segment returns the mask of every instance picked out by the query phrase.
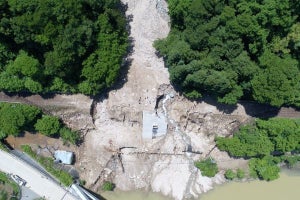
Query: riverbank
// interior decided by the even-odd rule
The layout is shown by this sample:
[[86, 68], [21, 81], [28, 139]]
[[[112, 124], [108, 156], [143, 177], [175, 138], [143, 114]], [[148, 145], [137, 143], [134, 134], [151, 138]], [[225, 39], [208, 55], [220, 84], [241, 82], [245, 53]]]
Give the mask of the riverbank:
[[[195, 200], [214, 200], [218, 199], [227, 200], [235, 200], [239, 199], [248, 200], [264, 200], [268, 199], [277, 200], [284, 200], [282, 199], [290, 200], [299, 199], [300, 193], [299, 187], [300, 179], [300, 169], [283, 169], [280, 174], [280, 178], [274, 181], [269, 182], [256, 180], [248, 182], [229, 182], [222, 185], [218, 185], [212, 190], [202, 195]], [[118, 199], [127, 200], [170, 200], [170, 198], [162, 196], [156, 193], [148, 193], [140, 191], [136, 191], [126, 192], [117, 191], [115, 192], [109, 192], [103, 193], [103, 197], [104, 197], [108, 200], [120, 200]]]

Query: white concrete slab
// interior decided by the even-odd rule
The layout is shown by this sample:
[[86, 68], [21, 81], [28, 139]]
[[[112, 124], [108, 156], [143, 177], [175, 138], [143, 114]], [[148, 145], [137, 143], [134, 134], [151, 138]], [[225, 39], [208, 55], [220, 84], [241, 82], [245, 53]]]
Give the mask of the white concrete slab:
[[158, 113], [147, 111], [143, 111], [143, 134], [142, 132], [143, 139], [151, 139], [165, 135], [167, 132], [167, 123], [165, 115], [161, 112], [156, 112]]

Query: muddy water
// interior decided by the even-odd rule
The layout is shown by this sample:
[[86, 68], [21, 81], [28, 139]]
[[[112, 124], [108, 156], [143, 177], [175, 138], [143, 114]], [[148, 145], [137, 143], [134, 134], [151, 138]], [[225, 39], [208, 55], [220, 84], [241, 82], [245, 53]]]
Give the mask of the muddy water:
[[126, 192], [122, 192], [119, 191], [115, 192], [106, 192], [100, 195], [103, 197], [107, 200], [172, 200], [172, 199], [165, 197], [160, 194], [156, 193], [147, 193], [140, 191]]
[[268, 199], [275, 200], [296, 200], [300, 199], [300, 191], [299, 187], [300, 183], [300, 171], [292, 171], [282, 170], [284, 171], [280, 174], [280, 178], [276, 180], [271, 182], [261, 181], [255, 181], [242, 183], [238, 183], [234, 182], [226, 184], [222, 186], [218, 186], [213, 190], [204, 195], [200, 200], [216, 200], [220, 199], [225, 200], [270, 200]]
[[[282, 170], [282, 172], [279, 179], [271, 182], [259, 181], [254, 181], [242, 183], [236, 182], [232, 182], [224, 185], [218, 186], [213, 190], [202, 196], [199, 200], [264, 200], [296, 200], [300, 199], [300, 169], [296, 170]], [[108, 200], [171, 200], [156, 193], [151, 193], [147, 194], [140, 192], [122, 192], [106, 193], [102, 195]]]

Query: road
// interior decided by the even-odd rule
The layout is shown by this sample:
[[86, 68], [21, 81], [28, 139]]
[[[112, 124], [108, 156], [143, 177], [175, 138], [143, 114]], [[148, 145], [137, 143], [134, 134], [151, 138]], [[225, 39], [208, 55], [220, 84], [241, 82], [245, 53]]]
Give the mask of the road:
[[1, 150], [0, 151], [0, 171], [8, 173], [16, 174], [22, 178], [27, 181], [26, 187], [28, 187], [37, 194], [49, 200], [76, 200], [76, 198], [66, 190], [38, 171], [23, 161], [12, 155]]

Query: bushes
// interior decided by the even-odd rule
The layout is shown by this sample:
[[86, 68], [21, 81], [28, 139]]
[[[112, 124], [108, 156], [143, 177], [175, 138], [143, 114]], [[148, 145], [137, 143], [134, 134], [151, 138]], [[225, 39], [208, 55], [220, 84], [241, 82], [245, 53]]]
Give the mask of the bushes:
[[231, 138], [216, 138], [216, 142], [219, 149], [228, 152], [232, 156], [237, 157], [252, 158], [249, 163], [250, 171], [251, 176], [266, 180], [273, 180], [279, 177], [279, 167], [276, 165], [280, 162], [285, 162], [291, 168], [295, 163], [299, 161], [299, 156], [289, 155], [294, 152], [298, 152], [300, 149], [300, 125], [298, 121], [292, 119], [274, 118], [267, 120], [257, 120], [255, 125], [243, 127]]
[[58, 133], [59, 130], [61, 125], [58, 118], [56, 117], [44, 115], [41, 119], [38, 119], [36, 124], [35, 125], [35, 129], [41, 133], [47, 136], [53, 136]]
[[217, 164], [216, 164], [214, 160], [210, 159], [204, 159], [206, 160], [198, 161], [194, 163], [197, 168], [200, 169], [202, 175], [205, 176], [209, 177], [213, 177], [217, 174], [218, 170]]
[[236, 175], [231, 169], [227, 169], [229, 170], [226, 170], [225, 174], [224, 174], [226, 179], [231, 180], [233, 180], [236, 176]]
[[245, 177], [245, 172], [241, 169], [237, 169], [237, 170], [236, 174], [237, 178], [242, 179]]
[[73, 131], [66, 127], [63, 127], [63, 126], [57, 117], [45, 115], [40, 119], [38, 119], [36, 124], [35, 125], [36, 130], [47, 136], [58, 136], [58, 135], [63, 139], [64, 143], [70, 142], [72, 144], [78, 144], [78, 143], [80, 140], [80, 136], [77, 132]]
[[31, 148], [29, 145], [22, 145], [21, 147], [23, 151], [29, 155], [31, 157], [38, 162], [51, 174], [55, 177], [63, 184], [66, 186], [70, 186], [73, 182], [73, 179], [71, 175], [64, 171], [60, 169], [56, 169], [54, 165], [54, 161], [52, 158], [48, 158], [37, 155]]
[[278, 167], [276, 162], [275, 162], [271, 156], [267, 156], [261, 159], [257, 158], [252, 158], [249, 163], [250, 172], [250, 176], [264, 180], [270, 181], [279, 178], [279, 176], [280, 168]]
[[[6, 173], [0, 172], [0, 199], [3, 200], [7, 200], [7, 199], [11, 200], [15, 200], [20, 199], [20, 195], [21, 191], [20, 191], [18, 186], [14, 181], [9, 178], [8, 177]], [[9, 197], [11, 198], [8, 198]]]
[[59, 130], [60, 137], [63, 139], [64, 143], [70, 142], [72, 144], [77, 144], [80, 140], [81, 139], [79, 134], [77, 132], [73, 131], [66, 127], [64, 127]]
[[255, 157], [260, 157], [268, 155], [273, 154], [281, 155], [287, 152], [296, 151], [300, 149], [300, 125], [293, 119], [274, 118], [267, 120], [257, 120], [255, 126], [247, 126], [243, 127], [231, 138], [222, 138], [220, 137], [216, 138], [216, 142], [219, 149], [228, 152], [231, 156], [248, 158]]
[[226, 179], [231, 180], [236, 179], [234, 178], [243, 179], [245, 177], [245, 173], [242, 169], [238, 169], [235, 171], [234, 171], [230, 169], [226, 170], [226, 171], [224, 175]]
[[6, 135], [11, 135], [18, 136], [21, 132], [25, 130], [29, 130], [33, 128], [33, 124], [41, 114], [41, 110], [36, 107], [27, 105], [20, 104], [4, 103], [0, 103], [0, 132], [1, 138], [8, 136]]
[[36, 124], [35, 125], [36, 130], [45, 135], [51, 137], [55, 136], [59, 136], [63, 139], [64, 143], [70, 142], [72, 144], [78, 144], [79, 140], [80, 142], [80, 137], [79, 133], [76, 132], [71, 130], [68, 128], [63, 126], [63, 125], [59, 120], [59, 118], [53, 116], [43, 115], [44, 116], [40, 119], [38, 119]]
[[115, 187], [115, 186], [116, 185], [111, 182], [107, 181], [103, 183], [102, 188], [103, 191], [113, 191]]
[[260, 131], [255, 127], [244, 126], [236, 133], [235, 133], [233, 138], [224, 138], [220, 137], [216, 138], [216, 143], [219, 149], [223, 151], [227, 151], [230, 155], [230, 156], [237, 157], [243, 157], [247, 158], [268, 155], [272, 152], [274, 151], [274, 145], [270, 140], [266, 134], [264, 132]]
[[77, 144], [80, 140], [80, 135], [76, 132], [71, 130], [63, 125], [57, 117], [46, 115], [42, 115], [42, 111], [37, 107], [23, 104], [3, 103], [0, 103], [0, 140], [5, 138], [9, 135], [18, 136], [25, 131], [38, 131], [43, 134], [50, 137], [59, 136], [62, 138], [65, 143], [69, 142], [73, 144]]

